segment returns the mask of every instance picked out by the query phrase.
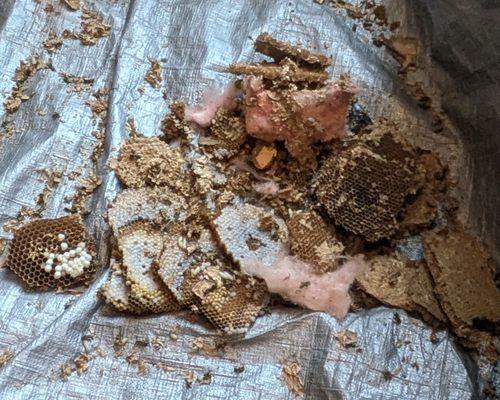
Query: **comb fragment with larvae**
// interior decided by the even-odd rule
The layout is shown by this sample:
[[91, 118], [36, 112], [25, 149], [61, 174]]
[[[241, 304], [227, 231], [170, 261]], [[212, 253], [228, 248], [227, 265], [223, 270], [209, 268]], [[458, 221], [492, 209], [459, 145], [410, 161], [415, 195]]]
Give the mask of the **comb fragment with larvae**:
[[215, 232], [220, 242], [233, 260], [241, 265], [250, 260], [257, 260], [269, 267], [273, 265], [277, 258], [278, 254], [287, 240], [288, 236], [288, 231], [285, 222], [280, 218], [275, 215], [274, 211], [266, 209], [249, 204], [231, 205], [224, 208], [219, 215], [213, 222]]
[[164, 234], [152, 227], [152, 225], [145, 222], [136, 222], [123, 229], [118, 241], [118, 246], [122, 253], [122, 260], [126, 273], [126, 283], [129, 288], [128, 301], [135, 309], [139, 309], [149, 313], [158, 313], [179, 310], [180, 305], [172, 293], [164, 284], [154, 271], [154, 266], [161, 254], [163, 247]]
[[93, 278], [96, 268], [93, 249], [93, 241], [87, 233], [79, 215], [73, 215], [55, 219], [40, 219], [27, 223], [17, 230], [11, 243], [7, 263], [10, 269], [26, 283], [29, 287], [41, 289], [56, 288], [65, 288], [78, 284], [88, 284]]
[[205, 263], [197, 267], [188, 269], [185, 273], [184, 286], [185, 292], [191, 297], [193, 305], [192, 309], [199, 311], [204, 316], [218, 329], [227, 334], [245, 333], [253, 323], [263, 308], [268, 304], [269, 296], [265, 284], [247, 276], [242, 276], [238, 273], [217, 263]]
[[141, 221], [148, 221], [160, 224], [163, 222], [182, 220], [186, 214], [186, 206], [184, 198], [174, 193], [167, 188], [156, 188], [144, 187], [135, 189], [126, 189], [119, 193], [111, 204], [108, 210], [108, 220], [115, 236], [119, 236], [120, 229], [134, 222]]
[[344, 245], [338, 240], [337, 240], [320, 215], [313, 211], [304, 211], [296, 214], [287, 221], [287, 225], [289, 233], [289, 243], [292, 253], [303, 261], [313, 265], [315, 270], [321, 273], [330, 272], [336, 269], [338, 265], [338, 259], [344, 251]]
[[395, 139], [391, 133], [384, 133], [383, 135], [359, 142], [329, 157], [319, 171], [316, 181], [316, 195], [320, 203], [337, 225], [341, 225], [349, 232], [363, 236], [370, 242], [389, 237], [395, 232], [398, 226], [397, 216], [403, 209], [408, 194], [417, 189], [415, 156], [411, 150]]
[[107, 304], [111, 304], [115, 309], [122, 312], [126, 311], [137, 314], [143, 313], [144, 309], [138, 309], [131, 304], [128, 299], [129, 293], [129, 288], [126, 283], [126, 278], [123, 269], [120, 265], [115, 265], [110, 273], [109, 277], [105, 284], [100, 288], [99, 294], [105, 301]]
[[199, 237], [188, 241], [184, 236], [172, 234], [165, 238], [163, 250], [158, 262], [157, 274], [171, 291], [180, 303], [186, 306], [191, 306], [193, 297], [184, 293], [184, 277], [185, 271], [211, 259], [218, 256], [218, 250], [212, 239], [210, 231], [204, 229], [200, 233]]

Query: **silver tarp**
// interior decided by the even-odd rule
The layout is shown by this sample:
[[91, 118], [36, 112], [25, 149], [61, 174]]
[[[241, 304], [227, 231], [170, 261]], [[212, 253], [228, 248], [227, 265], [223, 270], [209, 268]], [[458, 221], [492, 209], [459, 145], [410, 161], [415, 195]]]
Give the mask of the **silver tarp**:
[[[92, 90], [111, 87], [103, 155], [96, 164], [102, 183], [92, 195], [87, 224], [98, 240], [102, 267], [96, 280], [84, 294], [27, 292], [9, 270], [0, 269], [0, 352], [9, 348], [14, 357], [0, 369], [0, 399], [294, 399], [281, 378], [282, 364], [287, 360], [298, 361], [305, 386], [305, 399], [475, 399], [481, 395], [480, 367], [454, 344], [447, 332], [437, 332], [437, 340], [431, 341], [431, 328], [400, 311], [401, 322], [397, 324], [393, 310], [382, 308], [350, 314], [340, 323], [324, 314], [277, 307], [260, 319], [244, 338], [220, 338], [200, 322], [190, 322], [178, 314], [138, 318], [114, 314], [95, 297], [107, 275], [106, 225], [101, 215], [120, 187], [106, 164], [127, 134], [126, 119], [133, 118], [140, 133], [150, 136], [159, 134], [159, 125], [170, 100], [177, 98], [194, 101], [204, 87], [230, 80], [220, 69], [233, 61], [254, 59], [253, 40], [262, 30], [334, 55], [333, 77], [348, 72], [360, 88], [359, 100], [372, 117], [383, 115], [399, 120], [419, 145], [453, 153], [454, 173], [471, 196], [464, 196], [465, 215], [491, 245], [498, 236], [498, 186], [491, 183], [495, 176], [494, 153], [498, 159], [498, 134], [494, 140], [492, 128], [498, 125], [498, 72], [499, 48], [489, 44], [498, 32], [499, 5], [493, 1], [448, 0], [419, 2], [398, 0], [388, 2], [391, 17], [403, 22], [402, 34], [421, 35], [427, 54], [440, 54], [435, 65], [428, 64], [421, 77], [431, 86], [439, 81], [449, 103], [449, 112], [467, 140], [466, 157], [453, 135], [453, 127], [438, 135], [432, 132], [428, 115], [421, 111], [396, 79], [397, 64], [384, 49], [371, 45], [371, 36], [360, 27], [354, 32], [352, 19], [326, 5], [314, 4], [312, 0], [113, 0], [83, 1], [90, 9], [97, 10], [112, 27], [109, 37], [100, 39], [95, 46], [82, 46], [78, 40], [66, 39], [59, 50], [50, 55], [41, 45], [51, 30], [60, 35], [64, 29], [79, 30], [81, 11], [73, 12], [55, 0], [0, 0], [0, 104], [12, 92], [14, 72], [22, 60], [37, 53], [52, 66], [39, 72], [25, 84], [30, 97], [11, 117], [17, 131], [10, 135], [0, 132], [0, 225], [14, 218], [23, 207], [32, 208], [45, 185], [46, 169], [63, 171], [61, 182], [49, 193], [43, 213], [44, 218], [66, 215], [67, 199], [77, 188], [79, 180], [71, 179], [71, 172], [81, 168], [84, 178], [92, 168], [91, 154], [98, 122], [85, 102], [91, 99], [91, 92], [71, 93], [59, 74], [63, 72], [95, 79]], [[85, 351], [91, 355], [86, 373], [69, 375], [67, 382], [60, 379], [61, 366]], [[159, 91], [143, 81], [153, 59], [161, 59], [163, 84]], [[334, 337], [345, 328], [358, 333], [358, 348], [343, 348]], [[217, 343], [217, 350], [193, 352], [193, 341], [200, 337]], [[212, 383], [187, 385], [184, 377], [192, 371], [199, 378], [209, 371]], [[117, 357], [113, 348], [117, 336], [127, 339], [122, 355]], [[145, 372], [125, 359], [132, 353], [144, 361]], [[0, 237], [9, 239], [12, 234], [0, 229]], [[480, 125], [477, 142], [470, 134]], [[474, 104], [484, 104], [484, 115]], [[0, 119], [7, 117], [1, 108]]]

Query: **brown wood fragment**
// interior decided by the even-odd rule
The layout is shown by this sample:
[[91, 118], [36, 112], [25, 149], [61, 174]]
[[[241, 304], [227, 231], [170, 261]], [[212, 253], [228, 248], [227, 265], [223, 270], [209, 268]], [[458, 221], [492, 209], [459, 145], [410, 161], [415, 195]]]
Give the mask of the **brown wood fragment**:
[[249, 75], [260, 76], [273, 81], [285, 78], [292, 82], [322, 83], [328, 80], [328, 73], [324, 71], [311, 71], [300, 68], [291, 68], [290, 70], [286, 70], [280, 65], [272, 63], [266, 64], [233, 63], [229, 66], [228, 71], [233, 74], [238, 75]]
[[312, 52], [308, 50], [304, 49], [297, 45], [293, 45], [273, 38], [269, 33], [265, 32], [258, 36], [255, 42], [255, 50], [271, 57], [278, 62], [286, 58], [289, 58], [296, 61], [301, 64], [305, 64], [314, 67], [325, 68], [331, 65], [332, 61], [331, 58], [325, 56], [325, 55]]

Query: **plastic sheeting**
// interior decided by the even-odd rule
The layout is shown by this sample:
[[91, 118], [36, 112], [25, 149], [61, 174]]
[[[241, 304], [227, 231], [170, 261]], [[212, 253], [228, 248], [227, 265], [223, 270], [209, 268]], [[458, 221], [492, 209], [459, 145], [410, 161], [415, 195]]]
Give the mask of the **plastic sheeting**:
[[[43, 169], [63, 171], [61, 182], [50, 192], [42, 214], [45, 218], [64, 215], [69, 204], [66, 198], [77, 190], [78, 180], [71, 178], [71, 172], [81, 169], [84, 178], [93, 167], [91, 155], [96, 138], [92, 135], [98, 124], [85, 102], [92, 99], [90, 92], [70, 93], [59, 72], [94, 78], [93, 89], [111, 87], [103, 155], [95, 165], [103, 182], [91, 197], [87, 224], [100, 243], [100, 258], [103, 267], [93, 285], [82, 295], [27, 292], [9, 270], [0, 269], [0, 350], [11, 349], [14, 357], [0, 369], [0, 398], [5, 399], [63, 399], [74, 398], [111, 399], [174, 398], [191, 399], [294, 399], [281, 378], [282, 364], [289, 359], [300, 364], [306, 399], [477, 399], [480, 389], [477, 365], [454, 345], [448, 333], [439, 331], [431, 342], [431, 328], [399, 311], [400, 323], [392, 310], [382, 308], [351, 314], [341, 323], [324, 314], [277, 307], [260, 319], [244, 338], [220, 338], [200, 322], [190, 322], [179, 314], [137, 318], [115, 314], [96, 299], [96, 292], [106, 278], [107, 261], [106, 228], [102, 215], [120, 187], [106, 164], [127, 135], [126, 120], [132, 116], [140, 133], [150, 136], [159, 134], [159, 125], [170, 100], [177, 98], [194, 101], [205, 86], [225, 83], [230, 78], [220, 68], [237, 60], [254, 59], [253, 39], [262, 31], [323, 50], [334, 55], [333, 77], [348, 72], [361, 89], [359, 100], [373, 118], [382, 114], [397, 119], [412, 132], [411, 138], [424, 147], [433, 148], [436, 142], [460, 156], [462, 150], [451, 135], [436, 135], [430, 130], [429, 120], [406, 94], [396, 79], [396, 64], [384, 50], [372, 46], [370, 36], [360, 28], [354, 32], [352, 20], [326, 6], [309, 1], [249, 0], [166, 0], [160, 1], [108, 0], [86, 3], [111, 25], [111, 34], [93, 46], [82, 46], [78, 40], [65, 39], [61, 48], [50, 55], [41, 44], [52, 30], [59, 34], [65, 29], [79, 29], [81, 11], [73, 12], [57, 1], [16, 0], [0, 3], [0, 103], [7, 98], [12, 88], [15, 70], [29, 55], [38, 54], [53, 67], [39, 71], [25, 86], [30, 97], [11, 117], [17, 131], [8, 136], [0, 130], [0, 224], [15, 218], [22, 207], [35, 207], [35, 199], [45, 186]], [[406, 7], [404, 2], [393, 2], [389, 9], [411, 28], [419, 25], [418, 15], [429, 11], [424, 4]], [[91, 355], [86, 373], [70, 375], [66, 382], [60, 379], [61, 366], [85, 351]], [[162, 87], [159, 91], [143, 81], [152, 59], [162, 60]], [[345, 328], [358, 333], [358, 347], [344, 349], [334, 337]], [[200, 337], [218, 343], [217, 351], [193, 353], [193, 341]], [[187, 385], [184, 377], [192, 371], [199, 377], [210, 371], [212, 383]], [[128, 339], [121, 356], [117, 356], [113, 347], [117, 336]], [[8, 239], [11, 235], [3, 229], [0, 236]], [[53, 2], [54, 12], [45, 7]], [[438, 15], [439, 7], [431, 6]]]

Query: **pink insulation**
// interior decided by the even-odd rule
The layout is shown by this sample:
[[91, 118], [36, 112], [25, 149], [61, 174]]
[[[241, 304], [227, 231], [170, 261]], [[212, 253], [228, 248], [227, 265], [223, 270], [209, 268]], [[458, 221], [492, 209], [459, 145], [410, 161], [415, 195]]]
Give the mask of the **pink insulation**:
[[271, 142], [276, 140], [285, 141], [285, 145], [292, 155], [298, 156], [300, 152], [315, 142], [322, 141], [328, 141], [335, 138], [342, 138], [345, 134], [346, 120], [351, 99], [356, 90], [351, 87], [334, 83], [330, 83], [323, 88], [316, 90], [303, 89], [292, 92], [288, 99], [281, 98], [280, 93], [264, 88], [262, 78], [249, 75], [244, 82], [244, 87], [246, 102], [245, 116], [247, 132], [251, 135], [264, 141]]
[[203, 96], [202, 104], [193, 105], [186, 108], [185, 115], [185, 119], [189, 122], [194, 122], [199, 126], [205, 128], [210, 126], [217, 110], [221, 107], [231, 110], [235, 108], [236, 104], [236, 98], [238, 94], [238, 90], [236, 87], [234, 82], [230, 82], [221, 94], [219, 89], [210, 86], [205, 92]]
[[342, 319], [347, 314], [351, 301], [349, 293], [349, 288], [358, 274], [364, 270], [366, 265], [362, 257], [353, 257], [335, 271], [319, 275], [315, 273], [312, 266], [282, 252], [272, 267], [268, 267], [257, 261], [246, 262], [242, 267], [243, 272], [263, 279], [266, 283], [269, 291], [277, 294], [303, 307], [317, 311], [324, 311], [337, 318]]
[[267, 195], [275, 195], [279, 193], [279, 187], [274, 181], [270, 180], [269, 181], [261, 182], [254, 183], [252, 186], [255, 191], [260, 194]]

